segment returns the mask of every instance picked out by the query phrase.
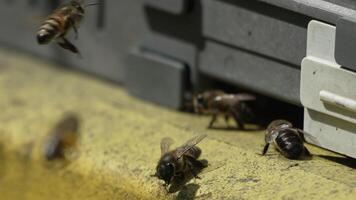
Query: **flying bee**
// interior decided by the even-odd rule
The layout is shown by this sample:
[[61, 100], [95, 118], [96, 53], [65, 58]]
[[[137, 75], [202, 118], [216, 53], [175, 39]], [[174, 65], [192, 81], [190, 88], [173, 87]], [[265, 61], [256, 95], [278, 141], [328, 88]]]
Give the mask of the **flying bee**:
[[299, 159], [303, 157], [310, 157], [310, 153], [307, 148], [303, 145], [304, 141], [304, 136], [305, 132], [304, 131], [294, 127], [289, 121], [283, 120], [276, 120], [271, 122], [266, 131], [265, 140], [266, 144], [261, 155], [265, 155], [268, 149], [270, 144], [273, 143], [275, 147], [281, 154], [287, 158], [292, 159]]
[[69, 41], [66, 37], [67, 34], [70, 29], [74, 30], [76, 40], [78, 37], [78, 28], [80, 23], [84, 16], [86, 7], [94, 5], [98, 5], [98, 3], [93, 3], [84, 5], [83, 2], [84, 0], [79, 1], [77, 0], [72, 0], [67, 4], [62, 6], [57, 9], [50, 14], [40, 27], [37, 33], [37, 40], [40, 45], [47, 44], [55, 40], [61, 47], [74, 53], [80, 55], [78, 48]]
[[65, 158], [65, 151], [69, 149], [74, 148], [76, 147], [79, 139], [79, 128], [80, 122], [78, 116], [74, 114], [69, 114], [66, 116], [58, 122], [51, 132], [50, 132], [48, 140], [45, 146], [44, 153], [47, 160], [52, 160], [58, 158]]
[[194, 98], [194, 103], [195, 111], [199, 113], [203, 113], [212, 114], [212, 118], [209, 124], [209, 128], [212, 128], [217, 119], [218, 115], [223, 115], [227, 124], [229, 119], [232, 116], [238, 125], [241, 130], [245, 129], [244, 124], [245, 120], [255, 117], [250, 107], [245, 103], [256, 100], [255, 96], [248, 94], [227, 94], [219, 90], [213, 90], [211, 91], [207, 91], [202, 93], [198, 95]]
[[180, 186], [188, 180], [193, 177], [198, 178], [198, 173], [204, 168], [208, 165], [202, 161], [204, 160], [198, 160], [201, 154], [201, 150], [199, 147], [195, 146], [204, 139], [207, 135], [199, 135], [191, 139], [181, 146], [173, 150], [169, 150], [170, 146], [173, 142], [171, 138], [163, 138], [161, 141], [161, 157], [158, 163], [156, 168], [156, 172], [153, 176], [164, 181], [165, 182], [164, 186], [168, 187], [170, 185], [168, 192], [174, 192], [178, 190]]

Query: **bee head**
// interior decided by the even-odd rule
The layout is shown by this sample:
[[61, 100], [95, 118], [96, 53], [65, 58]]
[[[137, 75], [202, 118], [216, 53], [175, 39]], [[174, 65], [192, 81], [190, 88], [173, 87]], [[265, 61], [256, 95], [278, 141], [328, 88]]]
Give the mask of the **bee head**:
[[174, 159], [172, 155], [166, 154], [168, 155], [163, 156], [158, 165], [156, 169], [156, 176], [160, 179], [164, 180], [167, 185], [170, 183], [174, 175], [175, 171], [175, 169], [173, 159]]
[[84, 8], [82, 3], [75, 0], [72, 0], [70, 3], [70, 5], [74, 7], [76, 9], [81, 13], [84, 13]]
[[274, 120], [276, 121], [272, 121], [268, 126], [266, 130], [266, 136], [265, 138], [266, 142], [270, 142], [275, 138], [276, 138], [280, 130], [282, 130], [288, 128], [292, 128], [293, 126], [289, 121], [285, 120]]
[[204, 111], [208, 109], [208, 102], [206, 98], [205, 99], [203, 94], [199, 94], [195, 96], [193, 100], [194, 109], [194, 113], [195, 112], [200, 114], [205, 112]]

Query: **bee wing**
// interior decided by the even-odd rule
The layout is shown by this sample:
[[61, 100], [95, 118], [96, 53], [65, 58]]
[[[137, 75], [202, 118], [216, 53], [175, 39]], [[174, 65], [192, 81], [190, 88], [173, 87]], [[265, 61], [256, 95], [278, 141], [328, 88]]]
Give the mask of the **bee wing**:
[[23, 15], [22, 18], [23, 18], [25, 23], [31, 26], [40, 26], [47, 18], [47, 16], [39, 15], [27, 15], [29, 16]]
[[256, 96], [249, 94], [244, 93], [240, 94], [236, 94], [235, 97], [240, 101], [251, 101], [256, 100]]
[[161, 145], [161, 155], [162, 155], [168, 152], [169, 151], [169, 147], [173, 144], [173, 140], [171, 138], [167, 137], [166, 137], [162, 139], [161, 142], [160, 147]]
[[59, 145], [60, 141], [57, 135], [55, 134], [56, 135], [51, 135], [47, 142], [46, 143], [44, 149], [44, 153], [45, 157], [49, 160], [53, 159], [55, 157], [58, 150]]
[[183, 155], [193, 147], [203, 140], [203, 139], [208, 136], [205, 134], [201, 134], [203, 135], [199, 135], [187, 141], [187, 142], [177, 149], [177, 159], [181, 158]]
[[[208, 163], [207, 162], [206, 160], [206, 167], [200, 171], [202, 172], [199, 173], [199, 175], [203, 175], [210, 172], [217, 170], [220, 168], [224, 167], [226, 164], [226, 162], [224, 161], [219, 161], [212, 164]], [[203, 161], [205, 161], [204, 159]]]

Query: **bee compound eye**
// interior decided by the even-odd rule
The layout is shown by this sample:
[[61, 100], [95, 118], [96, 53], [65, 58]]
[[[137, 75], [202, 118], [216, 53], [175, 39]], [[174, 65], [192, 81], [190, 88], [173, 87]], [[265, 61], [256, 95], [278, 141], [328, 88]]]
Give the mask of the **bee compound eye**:
[[173, 164], [169, 163], [168, 163], [165, 165], [169, 168], [173, 168]]
[[165, 166], [165, 169], [166, 173], [170, 175], [174, 173], [174, 168], [173, 164], [169, 163], [168, 162]]

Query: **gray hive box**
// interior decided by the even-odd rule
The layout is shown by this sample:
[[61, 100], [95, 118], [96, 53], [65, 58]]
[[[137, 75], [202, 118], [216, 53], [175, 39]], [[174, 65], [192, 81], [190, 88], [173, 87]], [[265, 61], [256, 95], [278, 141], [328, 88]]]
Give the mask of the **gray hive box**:
[[[35, 20], [47, 15], [51, 10], [59, 5], [59, 0], [46, 1], [16, 1], [2, 0], [0, 8], [0, 26], [7, 28], [0, 31], [0, 44], [67, 64], [84, 71], [124, 84], [132, 94], [155, 103], [177, 109], [182, 107], [184, 96], [187, 92], [195, 92], [209, 87], [209, 81], [217, 80], [254, 91], [296, 105], [306, 107], [305, 123], [307, 130], [311, 131], [318, 127], [324, 127], [328, 135], [332, 129], [341, 124], [347, 127], [353, 127], [353, 121], [348, 118], [355, 115], [348, 109], [339, 113], [334, 110], [320, 110], [322, 104], [318, 101], [309, 104], [305, 97], [308, 93], [301, 79], [305, 80], [301, 74], [301, 62], [307, 58], [308, 23], [313, 20], [321, 21], [335, 28], [334, 46], [332, 58], [339, 71], [346, 70], [348, 74], [356, 70], [356, 57], [352, 55], [356, 50], [355, 24], [356, 20], [356, 2], [351, 0], [204, 0], [99, 0], [103, 5], [88, 8], [85, 19], [79, 31], [79, 40], [73, 40], [73, 35], [69, 36], [82, 52], [83, 60], [53, 44], [46, 46], [36, 45], [35, 34], [40, 22]], [[313, 95], [321, 95], [324, 101], [347, 102], [346, 107], [353, 105], [354, 97], [348, 97], [343, 94], [337, 94], [331, 98], [330, 93], [314, 90]], [[352, 156], [348, 150], [338, 148], [340, 141], [333, 144], [321, 138], [318, 145]], [[338, 119], [334, 124], [323, 123], [318, 125], [313, 117]], [[20, 13], [15, 18], [13, 13]], [[330, 88], [338, 84], [332, 83]], [[314, 137], [322, 138], [319, 134]]]
[[[243, 87], [297, 105], [301, 105], [299, 94], [300, 64], [306, 53], [306, 39], [307, 25], [312, 18], [335, 25], [342, 18], [355, 16], [356, 3], [351, 0], [338, 1], [334, 0], [323, 1], [317, 0], [268, 0], [256, 1], [244, 0], [240, 1], [228, 0], [127, 0], [120, 1], [110, 0], [101, 0], [102, 6], [91, 7], [87, 9], [86, 17], [80, 29], [79, 40], [75, 41], [72, 36], [69, 36], [82, 52], [83, 56], [81, 60], [58, 47], [54, 44], [47, 46], [38, 46], [34, 38], [41, 18], [47, 15], [53, 8], [58, 6], [60, 1], [55, 0], [44, 3], [39, 1], [7, 1], [3, 0], [1, 8], [1, 25], [8, 28], [0, 32], [0, 43], [59, 61], [88, 72], [119, 82], [124, 83], [124, 72], [129, 70], [135, 56], [140, 59], [140, 55], [132, 55], [132, 49], [147, 49], [159, 56], [185, 63], [190, 78], [185, 79], [188, 83], [175, 83], [179, 85], [189, 85], [186, 89], [199, 90], [206, 87], [205, 75], [238, 86]], [[344, 54], [336, 50], [336, 59], [342, 63], [348, 61], [347, 58], [341, 58]], [[11, 17], [14, 12], [23, 14], [15, 18]], [[340, 22], [340, 29], [345, 26]], [[8, 18], [14, 19], [9, 23]]]

